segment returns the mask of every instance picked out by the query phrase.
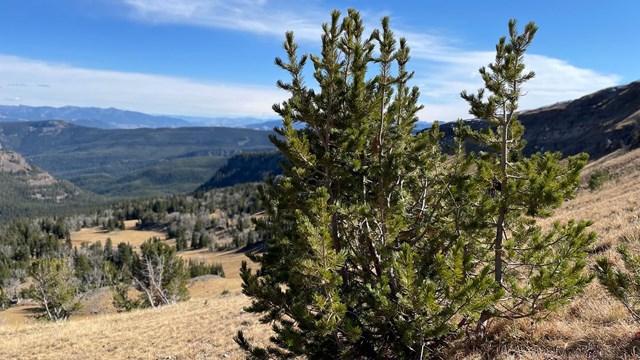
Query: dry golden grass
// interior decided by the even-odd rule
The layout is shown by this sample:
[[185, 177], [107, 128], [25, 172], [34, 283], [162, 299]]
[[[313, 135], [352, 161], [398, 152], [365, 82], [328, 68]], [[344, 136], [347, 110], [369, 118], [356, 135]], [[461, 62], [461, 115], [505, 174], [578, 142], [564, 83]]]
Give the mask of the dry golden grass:
[[[245, 358], [231, 337], [241, 328], [248, 337], [264, 345], [270, 332], [270, 327], [259, 323], [256, 316], [244, 313], [243, 308], [249, 304], [249, 299], [241, 294], [241, 282], [236, 270], [228, 270], [229, 278], [207, 277], [193, 279], [189, 285], [190, 301], [162, 308], [141, 310], [125, 313], [116, 313], [110, 304], [111, 296], [108, 289], [99, 289], [83, 303], [87, 306], [111, 307], [108, 314], [91, 315], [90, 311], [62, 323], [41, 323], [33, 319], [35, 306], [30, 304], [12, 308], [0, 314], [0, 319], [10, 314], [19, 321], [6, 320], [0, 328], [0, 359], [183, 359], [216, 359], [220, 358], [239, 359]], [[241, 260], [247, 259], [243, 254], [230, 252], [205, 254], [207, 259], [222, 263], [231, 268], [239, 269]]]
[[255, 266], [243, 253], [233, 250], [221, 252], [216, 251], [212, 251], [208, 249], [199, 249], [197, 250], [192, 250], [184, 251], [179, 253], [185, 260], [202, 261], [209, 264], [220, 263], [225, 271], [225, 277], [228, 279], [240, 279], [239, 272], [240, 267], [243, 260], [248, 262], [250, 268], [255, 268]]
[[115, 230], [110, 232], [99, 227], [89, 228], [84, 228], [79, 231], [71, 233], [71, 238], [72, 246], [79, 247], [83, 243], [92, 244], [99, 241], [104, 245], [107, 238], [110, 238], [115, 246], [121, 242], [128, 243], [136, 249], [139, 249], [140, 245], [150, 238], [155, 237], [162, 239], [166, 239], [166, 233], [158, 231], [150, 231], [134, 230], [136, 220], [125, 221], [125, 230]]
[[[125, 359], [191, 359], [244, 358], [232, 339], [238, 329], [243, 329], [248, 337], [265, 344], [270, 333], [268, 326], [259, 324], [256, 317], [243, 312], [242, 308], [250, 303], [240, 292], [240, 281], [237, 272], [244, 255], [232, 252], [217, 253], [204, 250], [183, 252], [183, 257], [222, 263], [228, 278], [199, 279], [190, 284], [191, 301], [159, 309], [143, 310], [129, 313], [79, 316], [65, 323], [55, 324], [33, 323], [16, 325], [9, 319], [0, 328], [0, 359], [75, 359], [96, 358]], [[490, 327], [492, 337], [481, 344], [455, 343], [442, 351], [443, 358], [460, 359], [629, 359], [640, 358], [640, 326], [632, 321], [622, 306], [608, 295], [600, 285], [595, 282], [586, 289], [585, 294], [542, 321], [493, 322]], [[581, 190], [575, 199], [563, 205], [553, 218], [545, 220], [545, 224], [572, 219], [594, 219], [593, 230], [598, 233], [598, 245], [614, 245], [630, 234], [640, 234], [640, 150], [628, 153], [617, 153], [589, 165], [585, 172], [585, 180], [595, 168], [606, 168], [615, 176], [599, 191]], [[600, 253], [614, 258], [613, 251], [605, 246]], [[30, 314], [29, 309], [22, 309], [23, 314]], [[229, 291], [229, 295], [220, 295], [225, 290]]]
[[617, 152], [588, 165], [583, 176], [585, 184], [594, 169], [604, 169], [609, 171], [613, 178], [604, 184], [603, 188], [597, 191], [591, 191], [584, 187], [575, 199], [564, 204], [551, 219], [547, 219], [542, 223], [548, 223], [552, 221], [566, 221], [570, 219], [589, 219], [595, 222], [590, 229], [598, 233], [598, 245], [611, 245], [619, 242], [623, 236], [635, 233], [640, 234], [640, 149], [634, 151], [626, 153]]
[[246, 297], [237, 293], [223, 295], [217, 294], [203, 298], [194, 296], [190, 301], [162, 308], [142, 310], [125, 313], [101, 315], [69, 321], [64, 323], [31, 324], [19, 326], [4, 326], [0, 328], [0, 359], [212, 359], [225, 358], [240, 359], [244, 356], [230, 337], [239, 329], [243, 329], [249, 337], [261, 339], [269, 332], [268, 326], [259, 323], [256, 318], [243, 312], [242, 308], [250, 303]]
[[0, 313], [0, 327], [5, 326], [13, 326], [20, 325], [32, 322], [34, 315], [40, 313], [40, 308], [34, 303], [23, 301], [19, 305], [11, 307], [1, 312]]
[[640, 342], [638, 336], [639, 326], [630, 319], [626, 310], [620, 303], [608, 296], [599, 284], [594, 283], [589, 286], [584, 295], [574, 300], [559, 311], [540, 321], [521, 320], [514, 322], [498, 321], [491, 324], [489, 340], [481, 343], [464, 343], [458, 342], [442, 352], [443, 358], [452, 359], [568, 359], [635, 359], [640, 357]]

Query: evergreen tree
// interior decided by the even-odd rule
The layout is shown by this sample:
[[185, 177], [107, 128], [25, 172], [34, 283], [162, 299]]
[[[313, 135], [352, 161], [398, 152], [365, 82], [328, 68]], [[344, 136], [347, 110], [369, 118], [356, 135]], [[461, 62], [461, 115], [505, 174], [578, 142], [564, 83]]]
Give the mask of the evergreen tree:
[[0, 287], [0, 310], [4, 310], [10, 306], [10, 300], [6, 290], [2, 287]]
[[109, 237], [108, 237], [105, 242], [103, 253], [105, 259], [110, 261], [112, 260], [114, 255], [113, 248], [113, 242], [111, 238]]
[[135, 254], [132, 246], [126, 243], [122, 242], [117, 245], [117, 250], [114, 255], [114, 259], [113, 261], [118, 269], [123, 269], [125, 268], [131, 270], [133, 267], [133, 265]]
[[[524, 56], [538, 28], [531, 22], [526, 25], [522, 34], [518, 33], [515, 20], [509, 21], [509, 38], [502, 37], [496, 47], [495, 62], [479, 70], [486, 87], [473, 94], [462, 92], [461, 96], [471, 105], [470, 114], [486, 123], [486, 130], [471, 132], [472, 138], [486, 149], [474, 157], [478, 192], [468, 194], [467, 203], [476, 204], [477, 219], [484, 219], [471, 249], [479, 264], [487, 264], [496, 282], [491, 294], [500, 296], [497, 303], [483, 311], [478, 323], [478, 330], [483, 333], [488, 319], [493, 317], [516, 318], [533, 316], [538, 312], [552, 309], [576, 294], [592, 279], [583, 272], [588, 247], [593, 243], [595, 235], [584, 230], [591, 223], [584, 221], [570, 221], [566, 224], [555, 223], [551, 229], [544, 233], [536, 223], [536, 218], [550, 215], [563, 201], [574, 196], [579, 184], [580, 173], [589, 158], [585, 153], [562, 160], [560, 153], [538, 153], [526, 159], [522, 154], [524, 129], [518, 120], [517, 112], [523, 84], [535, 76], [534, 72], [525, 72]], [[475, 200], [469, 197], [477, 195]]]
[[[595, 236], [586, 232], [587, 222], [557, 223], [544, 232], [536, 223], [537, 218], [550, 215], [555, 207], [575, 194], [586, 154], [562, 160], [559, 153], [536, 154], [526, 159], [522, 154], [524, 129], [516, 119], [522, 84], [534, 76], [524, 72], [524, 55], [537, 29], [531, 22], [519, 36], [514, 20], [509, 23], [509, 43], [505, 37], [498, 42], [495, 63], [480, 70], [486, 87], [476, 95], [461, 93], [471, 106], [471, 113], [488, 124], [483, 132], [459, 125], [451, 154], [443, 156], [438, 125], [414, 136], [419, 91], [407, 85], [413, 74], [406, 70], [410, 51], [404, 39], [397, 42], [385, 17], [381, 28], [365, 38], [361, 17], [353, 9], [341, 20], [337, 10], [323, 27], [321, 55], [311, 57], [317, 87], [307, 86], [302, 73], [308, 57], [299, 57], [292, 33], [287, 33], [284, 45], [288, 60], [276, 59], [276, 64], [290, 74], [292, 81], [277, 83], [291, 98], [273, 108], [284, 121], [272, 140], [284, 156], [283, 175], [268, 182], [262, 193], [266, 216], [260, 227], [267, 240], [266, 252], [250, 256], [261, 268], [255, 273], [242, 264], [243, 292], [254, 299], [247, 311], [263, 314], [261, 320], [273, 324], [274, 335], [270, 348], [255, 347], [239, 331], [235, 340], [254, 358], [305, 356], [309, 358], [421, 358], [462, 326], [474, 324], [482, 335], [489, 319], [530, 317], [558, 306], [580, 291], [592, 278], [584, 274], [586, 251]], [[469, 137], [485, 148], [480, 153], [467, 155], [463, 141]], [[304, 125], [299, 131], [293, 126], [295, 121]]]
[[[248, 311], [262, 314], [262, 321], [274, 324], [273, 347], [255, 349], [240, 331], [235, 340], [255, 358], [306, 356], [312, 358], [419, 358], [456, 329], [460, 318], [475, 317], [495, 299], [491, 295], [484, 297], [493, 282], [486, 268], [469, 277], [474, 265], [466, 251], [467, 236], [461, 222], [463, 213], [451, 211], [459, 199], [468, 167], [461, 152], [456, 152], [456, 161], [446, 161], [439, 144], [441, 135], [437, 126], [414, 137], [413, 131], [417, 119], [419, 90], [408, 85], [414, 73], [408, 73], [409, 49], [404, 38], [397, 41], [389, 27], [389, 18], [382, 19], [382, 28], [365, 37], [361, 17], [351, 9], [341, 21], [339, 12], [333, 12], [331, 22], [323, 26], [321, 55], [310, 57], [319, 91], [306, 85], [303, 76], [307, 55], [299, 57], [292, 33], [287, 33], [284, 45], [288, 60], [276, 59], [276, 64], [291, 74], [291, 82], [278, 82], [279, 87], [291, 93], [289, 100], [273, 108], [283, 119], [283, 126], [272, 140], [285, 156], [283, 176], [270, 181], [262, 194], [267, 216], [261, 230], [267, 234], [267, 252], [251, 257], [262, 266], [255, 274], [244, 263], [241, 272], [244, 292], [254, 300]], [[303, 129], [295, 130], [293, 122], [305, 124]]]
[[110, 287], [112, 292], [112, 303], [118, 311], [129, 311], [143, 306], [143, 300], [139, 298], [130, 298], [130, 290], [133, 279], [131, 271], [128, 267], [118, 269], [114, 263], [110, 262], [106, 262], [105, 265], [106, 280]]
[[186, 249], [187, 247], [187, 241], [184, 235], [184, 231], [180, 231], [176, 237], [176, 250], [178, 251], [182, 251]]
[[190, 246], [191, 249], [198, 249], [199, 247], [199, 239], [200, 241], [199, 233], [193, 231], [191, 235], [191, 239]]

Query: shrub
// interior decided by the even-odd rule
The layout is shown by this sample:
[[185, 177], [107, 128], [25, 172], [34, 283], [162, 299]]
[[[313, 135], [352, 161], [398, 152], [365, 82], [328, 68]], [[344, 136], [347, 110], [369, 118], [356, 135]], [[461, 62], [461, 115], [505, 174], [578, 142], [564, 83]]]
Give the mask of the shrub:
[[609, 171], [605, 169], [595, 169], [589, 178], [588, 182], [588, 186], [591, 191], [599, 190], [605, 183], [611, 179], [611, 175]]
[[194, 278], [199, 276], [208, 275], [218, 275], [222, 277], [225, 276], [223, 268], [221, 264], [219, 263], [212, 264], [208, 264], [203, 261], [199, 261], [189, 260], [187, 266], [190, 278]]
[[71, 259], [40, 259], [34, 260], [29, 272], [33, 282], [27, 292], [28, 296], [39, 303], [45, 312], [44, 317], [49, 320], [56, 321], [65, 320], [71, 315], [80, 309], [80, 304], [76, 297], [79, 287], [79, 281], [74, 275], [74, 268]]
[[141, 246], [141, 254], [135, 263], [132, 275], [135, 288], [142, 292], [141, 298], [144, 305], [150, 307], [156, 307], [187, 300], [189, 296], [186, 286], [188, 279], [188, 274], [183, 259], [176, 255], [176, 248], [156, 238], [144, 242]]
[[613, 297], [619, 300], [625, 307], [633, 318], [635, 320], [640, 322], [640, 256], [631, 252], [627, 245], [620, 244], [616, 249], [624, 264], [624, 270], [612, 264], [607, 258], [603, 257], [599, 258], [596, 262], [595, 271], [599, 280]]

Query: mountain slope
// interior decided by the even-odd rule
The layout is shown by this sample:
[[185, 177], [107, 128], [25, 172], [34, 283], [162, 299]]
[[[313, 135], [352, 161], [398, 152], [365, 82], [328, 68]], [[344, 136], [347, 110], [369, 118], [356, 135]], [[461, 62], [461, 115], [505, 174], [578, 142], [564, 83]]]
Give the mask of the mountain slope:
[[[574, 155], [581, 152], [588, 152], [592, 160], [596, 159], [622, 148], [634, 148], [640, 145], [640, 80], [626, 85], [605, 89], [572, 101], [565, 102], [521, 113], [519, 118], [525, 129], [524, 137], [527, 142], [524, 152], [529, 154], [541, 151], [561, 151], [565, 156]], [[440, 126], [450, 140], [453, 133], [454, 123], [447, 123]], [[476, 120], [470, 120], [465, 122], [475, 129], [483, 126], [481, 122]]]
[[272, 152], [268, 153], [245, 153], [236, 155], [228, 159], [227, 164], [220, 168], [211, 179], [199, 187], [196, 191], [207, 191], [216, 188], [224, 187], [247, 182], [258, 182], [262, 181], [267, 177], [272, 177], [281, 173], [280, 163], [283, 159], [282, 153], [277, 152]]
[[640, 81], [621, 86], [605, 89], [573, 101], [523, 113], [521, 119], [528, 133], [525, 137], [535, 150], [562, 151], [566, 156], [582, 152], [588, 152], [592, 158], [598, 158], [621, 148], [628, 147], [637, 147], [640, 143]]
[[23, 216], [55, 213], [73, 208], [89, 206], [100, 201], [97, 197], [82, 190], [67, 181], [56, 179], [48, 173], [30, 164], [19, 154], [6, 150], [0, 149], [0, 219], [5, 219], [17, 216]]

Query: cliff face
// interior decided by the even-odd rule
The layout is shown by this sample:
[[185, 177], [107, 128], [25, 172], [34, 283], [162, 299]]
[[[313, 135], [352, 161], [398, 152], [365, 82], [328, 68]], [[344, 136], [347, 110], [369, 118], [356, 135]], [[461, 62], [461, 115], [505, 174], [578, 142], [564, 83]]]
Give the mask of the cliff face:
[[[596, 159], [621, 148], [634, 148], [640, 146], [640, 80], [626, 85], [605, 89], [572, 101], [565, 102], [521, 113], [518, 117], [525, 128], [524, 139], [528, 142], [523, 152], [530, 154], [540, 151], [560, 151], [566, 156], [572, 155], [583, 152], [589, 153], [591, 159]], [[445, 133], [445, 142], [451, 138], [455, 123], [447, 123], [440, 126]], [[479, 128], [483, 126], [482, 122], [474, 120], [464, 122], [474, 128]]]
[[34, 166], [28, 162], [20, 154], [6, 150], [0, 149], [0, 187], [1, 191], [0, 200], [5, 203], [27, 203], [33, 201], [39, 201], [59, 203], [84, 199], [87, 195], [83, 191], [71, 184], [65, 181], [57, 179], [45, 171]]
[[31, 165], [20, 155], [14, 152], [0, 149], [0, 173], [6, 173], [13, 174], [17, 177], [22, 179], [27, 185], [36, 186], [44, 186], [56, 184], [59, 181], [48, 173]]

